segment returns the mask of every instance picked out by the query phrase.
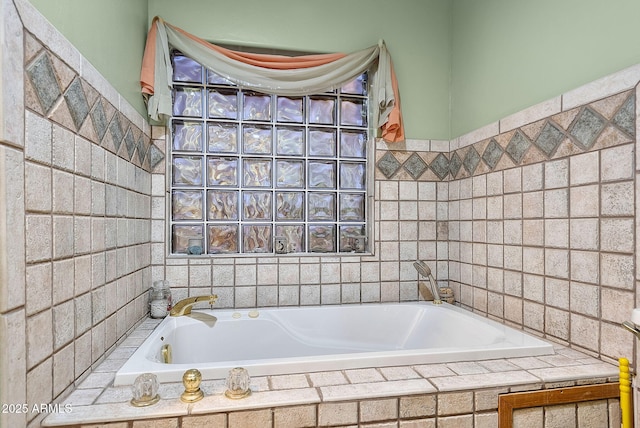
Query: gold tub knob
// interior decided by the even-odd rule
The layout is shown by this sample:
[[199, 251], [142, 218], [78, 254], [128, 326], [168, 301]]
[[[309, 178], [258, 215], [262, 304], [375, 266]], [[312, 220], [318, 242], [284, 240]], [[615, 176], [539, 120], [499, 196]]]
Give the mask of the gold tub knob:
[[196, 369], [188, 369], [184, 374], [182, 380], [185, 390], [182, 394], [180, 398], [182, 402], [189, 403], [194, 403], [200, 400], [204, 397], [204, 394], [200, 388], [200, 386], [202, 379], [202, 375], [200, 371]]

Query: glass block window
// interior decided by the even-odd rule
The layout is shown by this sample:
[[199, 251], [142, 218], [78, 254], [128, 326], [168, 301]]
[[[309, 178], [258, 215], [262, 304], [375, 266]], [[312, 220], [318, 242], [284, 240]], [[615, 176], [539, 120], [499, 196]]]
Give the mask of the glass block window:
[[368, 74], [364, 73], [340, 89], [310, 96], [289, 96], [271, 95], [241, 89], [187, 57], [173, 52], [173, 116], [170, 123], [170, 250], [172, 254], [341, 253], [367, 252], [368, 193], [369, 119]]

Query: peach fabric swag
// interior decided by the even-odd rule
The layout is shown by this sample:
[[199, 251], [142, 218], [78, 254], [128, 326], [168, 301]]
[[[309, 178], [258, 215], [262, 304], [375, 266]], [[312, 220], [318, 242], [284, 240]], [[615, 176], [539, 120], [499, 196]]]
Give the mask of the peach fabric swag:
[[340, 53], [296, 56], [267, 55], [239, 52], [217, 46], [195, 36], [156, 17], [153, 21], [148, 35], [142, 65], [140, 82], [142, 92], [146, 99], [149, 117], [156, 121], [165, 121], [172, 113], [172, 72], [170, 48], [174, 48], [241, 87], [265, 93], [288, 95], [307, 95], [341, 87], [365, 71], [371, 68], [373, 106], [375, 126], [381, 129], [382, 138], [388, 142], [399, 142], [405, 140], [397, 81], [390, 56], [383, 41], [374, 46], [349, 54]]

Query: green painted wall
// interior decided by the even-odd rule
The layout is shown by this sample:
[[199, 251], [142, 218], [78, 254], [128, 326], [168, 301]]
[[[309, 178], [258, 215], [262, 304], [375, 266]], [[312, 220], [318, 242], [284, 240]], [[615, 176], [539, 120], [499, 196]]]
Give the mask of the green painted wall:
[[208, 0], [32, 0], [33, 4], [53, 23], [138, 111], [144, 112], [144, 105], [139, 93], [139, 70], [148, 26], [155, 15], [200, 37], [217, 42], [284, 49], [326, 52], [342, 51], [349, 52], [373, 45], [380, 39], [384, 39], [392, 55], [400, 84], [407, 138], [425, 138], [448, 139], [449, 133], [450, 26], [451, 8], [450, 0], [325, 0], [321, 2], [310, 0], [240, 0], [236, 1]]
[[636, 0], [453, 0], [452, 21], [452, 45], [451, 136], [456, 137], [589, 82], [640, 62], [640, 33], [637, 28], [637, 21], [640, 14], [640, 2]]
[[232, 1], [212, 0], [149, 0], [149, 17], [160, 16], [166, 21], [200, 37], [215, 42], [320, 52], [350, 52], [376, 44], [379, 39], [384, 39], [392, 56], [399, 82], [407, 138], [448, 139], [450, 56], [450, 19], [451, 5], [449, 0], [296, 0], [238, 0]]
[[635, 29], [640, 10], [640, 2], [636, 0], [427, 0], [268, 0], [107, 0], [30, 0], [53, 23], [138, 111], [145, 113], [139, 90], [139, 71], [147, 28], [153, 16], [160, 15], [167, 21], [203, 38], [216, 42], [319, 52], [351, 51], [375, 44], [380, 37], [385, 40], [393, 57], [399, 80], [407, 137], [419, 139], [450, 139], [606, 75], [640, 62], [640, 33]]
[[139, 76], [142, 56], [146, 39], [148, 17], [147, 10], [147, 0], [30, 0], [33, 5], [51, 22], [114, 87], [120, 94], [132, 104], [135, 109], [146, 116], [146, 110], [140, 94]]

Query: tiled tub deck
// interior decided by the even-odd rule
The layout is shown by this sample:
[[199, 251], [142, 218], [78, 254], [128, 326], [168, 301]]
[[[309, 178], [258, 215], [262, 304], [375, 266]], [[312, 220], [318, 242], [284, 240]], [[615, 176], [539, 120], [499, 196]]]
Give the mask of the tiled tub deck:
[[[129, 405], [131, 397], [130, 386], [112, 386], [115, 373], [158, 324], [156, 320], [147, 319], [65, 399], [68, 411], [49, 414], [42, 426], [106, 427], [113, 428], [183, 428], [210, 427], [214, 428], [348, 426], [382, 427], [481, 428], [498, 426], [498, 394], [614, 382], [618, 381], [618, 367], [560, 345], [554, 345], [555, 355], [481, 361], [347, 370], [301, 374], [255, 377], [251, 381], [252, 394], [246, 399], [232, 400], [224, 397], [224, 380], [203, 381], [201, 386], [206, 398], [194, 404], [183, 404], [179, 398], [184, 386], [180, 383], [162, 383], [160, 389], [161, 401], [145, 409]], [[535, 421], [557, 422], [582, 427], [620, 426], [619, 404], [617, 399], [587, 402], [584, 407], [574, 405], [549, 407], [544, 416], [542, 411], [514, 410], [514, 426], [542, 426]]]

